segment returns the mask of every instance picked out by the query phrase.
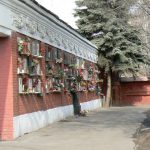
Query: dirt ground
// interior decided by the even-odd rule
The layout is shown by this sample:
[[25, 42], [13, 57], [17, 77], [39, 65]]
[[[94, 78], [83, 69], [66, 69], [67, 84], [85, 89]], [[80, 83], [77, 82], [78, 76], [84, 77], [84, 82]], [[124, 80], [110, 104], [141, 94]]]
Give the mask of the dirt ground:
[[136, 138], [135, 144], [136, 142], [136, 148], [137, 146], [136, 150], [150, 150], [150, 110], [146, 112], [145, 111], [146, 116], [145, 120], [141, 123], [141, 126], [137, 131], [135, 136]]

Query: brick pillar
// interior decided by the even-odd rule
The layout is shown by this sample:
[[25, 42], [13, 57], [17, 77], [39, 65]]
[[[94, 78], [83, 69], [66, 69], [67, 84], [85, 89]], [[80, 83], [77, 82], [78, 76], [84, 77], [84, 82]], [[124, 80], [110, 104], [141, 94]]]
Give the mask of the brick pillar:
[[46, 50], [45, 49], [45, 45], [42, 41], [40, 44], [40, 50], [42, 54], [43, 58], [44, 59], [40, 60], [41, 62], [41, 66], [42, 74], [43, 74], [41, 78], [43, 93], [43, 98], [42, 96], [44, 104], [43, 110], [44, 109], [45, 110], [50, 109], [46, 106], [49, 106], [47, 104], [46, 97], [46, 93], [45, 86], [46, 80], [45, 76], [46, 70], [45, 65], [46, 67], [45, 60], [45, 56]]
[[11, 39], [7, 37], [8, 38], [4, 38], [0, 37], [0, 140], [13, 140], [13, 77], [12, 66], [13, 68], [12, 62], [12, 58], [11, 43]]

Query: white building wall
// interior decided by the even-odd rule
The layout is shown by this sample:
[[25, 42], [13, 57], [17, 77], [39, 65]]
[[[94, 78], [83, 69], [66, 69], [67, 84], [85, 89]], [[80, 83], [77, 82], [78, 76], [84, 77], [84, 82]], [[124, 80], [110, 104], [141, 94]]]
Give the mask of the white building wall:
[[[57, 121], [59, 121], [66, 118], [66, 117], [73, 116], [73, 106], [71, 105], [67, 106], [59, 107], [52, 109], [50, 109], [46, 111], [40, 111], [27, 114], [21, 115], [16, 117], [15, 116], [13, 120], [14, 130], [14, 138], [16, 138], [25, 134], [28, 133], [35, 131], [48, 125]], [[88, 102], [82, 103], [81, 102], [81, 106], [82, 110], [92, 110], [100, 108], [102, 105], [101, 100], [99, 99], [95, 100], [93, 100]]]

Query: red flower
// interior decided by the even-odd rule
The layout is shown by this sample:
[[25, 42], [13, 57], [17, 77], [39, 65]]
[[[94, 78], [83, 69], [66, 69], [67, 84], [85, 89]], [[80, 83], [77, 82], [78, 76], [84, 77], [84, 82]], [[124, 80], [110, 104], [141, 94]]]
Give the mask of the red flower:
[[22, 44], [23, 46], [27, 46], [27, 42], [23, 42]]
[[33, 84], [33, 88], [34, 86], [35, 88], [38, 83], [39, 82], [37, 78]]
[[22, 80], [23, 85], [26, 85], [28, 80], [27, 76], [26, 78], [23, 78], [23, 82]]

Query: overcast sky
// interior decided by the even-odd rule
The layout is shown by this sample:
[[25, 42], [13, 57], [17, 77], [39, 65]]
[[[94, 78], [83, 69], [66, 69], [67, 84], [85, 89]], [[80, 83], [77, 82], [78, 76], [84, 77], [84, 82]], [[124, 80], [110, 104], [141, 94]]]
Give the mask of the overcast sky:
[[73, 28], [77, 28], [75, 24], [75, 19], [73, 15], [75, 7], [76, 7], [75, 2], [75, 0], [37, 0], [39, 3], [54, 13], [67, 23], [73, 27]]

